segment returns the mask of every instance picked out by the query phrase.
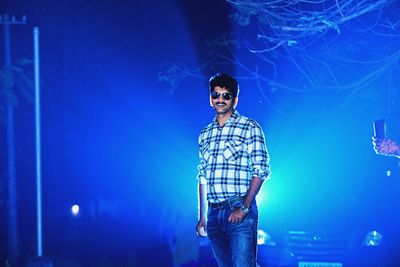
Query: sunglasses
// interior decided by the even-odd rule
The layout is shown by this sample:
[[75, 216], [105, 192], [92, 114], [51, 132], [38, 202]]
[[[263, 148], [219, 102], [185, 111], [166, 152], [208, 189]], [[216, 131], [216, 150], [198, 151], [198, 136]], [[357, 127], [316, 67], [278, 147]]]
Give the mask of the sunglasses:
[[232, 98], [232, 94], [230, 93], [222, 93], [221, 95], [221, 93], [213, 91], [212, 93], [211, 91], [211, 98], [213, 99], [217, 99], [222, 95], [223, 99], [226, 100], [231, 100]]

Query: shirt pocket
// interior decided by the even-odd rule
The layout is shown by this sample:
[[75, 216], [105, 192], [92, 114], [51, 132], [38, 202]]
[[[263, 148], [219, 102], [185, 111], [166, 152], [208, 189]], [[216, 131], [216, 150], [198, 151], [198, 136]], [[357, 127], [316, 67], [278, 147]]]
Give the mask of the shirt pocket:
[[235, 161], [242, 157], [246, 149], [246, 145], [242, 142], [237, 140], [230, 140], [225, 142], [225, 148], [223, 152], [224, 158], [228, 161]]

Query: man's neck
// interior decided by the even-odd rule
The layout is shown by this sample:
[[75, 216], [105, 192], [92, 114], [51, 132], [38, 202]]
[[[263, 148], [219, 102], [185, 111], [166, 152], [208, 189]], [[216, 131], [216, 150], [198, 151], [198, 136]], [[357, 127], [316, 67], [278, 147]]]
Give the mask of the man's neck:
[[220, 127], [223, 127], [226, 122], [230, 117], [233, 113], [233, 111], [223, 114], [217, 114], [217, 120]]

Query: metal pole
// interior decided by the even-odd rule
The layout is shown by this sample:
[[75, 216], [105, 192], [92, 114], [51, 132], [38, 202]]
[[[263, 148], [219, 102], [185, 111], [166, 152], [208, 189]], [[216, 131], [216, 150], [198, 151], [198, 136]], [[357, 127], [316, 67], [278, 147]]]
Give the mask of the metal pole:
[[42, 238], [42, 214], [41, 175], [41, 148], [40, 115], [40, 88], [39, 55], [39, 28], [35, 26], [33, 30], [34, 38], [34, 71], [35, 93], [35, 126], [36, 140], [35, 138], [36, 146], [36, 178], [37, 200], [37, 257], [43, 257]]

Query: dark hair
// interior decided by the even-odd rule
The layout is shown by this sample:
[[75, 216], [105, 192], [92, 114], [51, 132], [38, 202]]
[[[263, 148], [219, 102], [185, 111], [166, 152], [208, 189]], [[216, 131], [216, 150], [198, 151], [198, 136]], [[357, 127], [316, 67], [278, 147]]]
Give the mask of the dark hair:
[[210, 93], [213, 92], [215, 87], [218, 86], [222, 88], [226, 88], [233, 96], [233, 97], [237, 97], [239, 93], [239, 86], [236, 79], [229, 75], [224, 73], [217, 73], [216, 75], [212, 76], [209, 80], [209, 87]]

